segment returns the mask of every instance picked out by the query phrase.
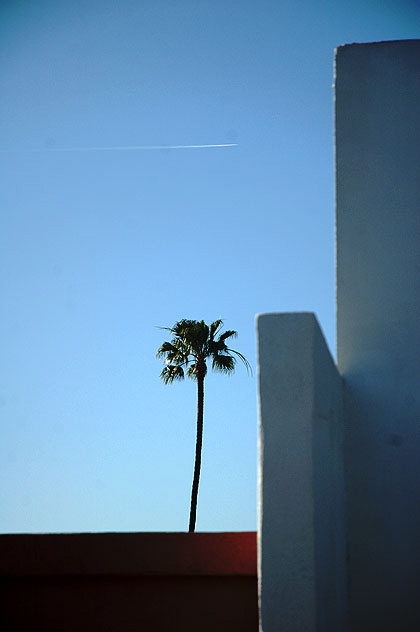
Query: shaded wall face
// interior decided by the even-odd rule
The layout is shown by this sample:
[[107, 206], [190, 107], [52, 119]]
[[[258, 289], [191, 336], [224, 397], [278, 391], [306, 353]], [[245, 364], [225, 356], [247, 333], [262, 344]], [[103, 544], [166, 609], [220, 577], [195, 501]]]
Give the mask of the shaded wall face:
[[79, 632], [123, 632], [145, 630], [161, 631], [256, 632], [258, 624], [256, 560], [256, 534], [251, 532], [238, 533], [128, 533], [38, 534], [0, 535], [0, 629], [8, 631]]
[[420, 629], [420, 611], [417, 602], [420, 549], [418, 542], [420, 530], [420, 180], [420, 41], [345, 46], [338, 49], [336, 60], [336, 166], [337, 232], [338, 366], [344, 379], [346, 451], [345, 460], [348, 489], [351, 622], [355, 631]]
[[0, 618], [3, 630], [21, 632], [26, 630], [44, 632], [137, 632], [141, 630], [162, 631], [199, 632], [256, 632], [258, 628], [257, 597], [257, 579], [249, 577], [84, 577], [21, 578], [0, 582]]

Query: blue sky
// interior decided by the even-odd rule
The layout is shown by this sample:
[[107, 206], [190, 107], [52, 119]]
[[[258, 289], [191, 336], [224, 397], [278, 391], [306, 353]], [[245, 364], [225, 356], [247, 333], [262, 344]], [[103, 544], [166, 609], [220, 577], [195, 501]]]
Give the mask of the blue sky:
[[[420, 37], [420, 3], [412, 1], [217, 1], [106, 0], [86, 2], [4, 0], [0, 6], [0, 100], [1, 160], [0, 275], [1, 308], [0, 413], [1, 532], [96, 531], [186, 531], [195, 442], [195, 384], [190, 381], [165, 387], [159, 380], [161, 365], [154, 354], [166, 335], [156, 326], [170, 326], [181, 317], [210, 321], [223, 317], [226, 327], [240, 332], [234, 346], [250, 360], [255, 372], [251, 378], [241, 365], [233, 377], [207, 376], [203, 464], [196, 528], [202, 532], [256, 529], [256, 475], [257, 407], [255, 314], [266, 311], [315, 311], [331, 348], [335, 350], [334, 263], [333, 48], [348, 43]], [[71, 148], [213, 144], [236, 143], [235, 147], [125, 151], [56, 151]]]

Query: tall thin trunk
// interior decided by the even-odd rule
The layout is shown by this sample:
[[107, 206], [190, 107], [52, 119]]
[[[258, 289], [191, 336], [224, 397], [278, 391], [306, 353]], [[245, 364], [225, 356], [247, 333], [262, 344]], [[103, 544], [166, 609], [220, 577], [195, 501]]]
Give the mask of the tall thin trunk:
[[204, 393], [204, 376], [199, 376], [197, 379], [198, 394], [197, 405], [197, 419], [196, 442], [195, 462], [194, 473], [191, 496], [190, 513], [189, 528], [189, 532], [194, 532], [195, 530], [198, 493], [201, 465], [202, 444], [203, 434]]

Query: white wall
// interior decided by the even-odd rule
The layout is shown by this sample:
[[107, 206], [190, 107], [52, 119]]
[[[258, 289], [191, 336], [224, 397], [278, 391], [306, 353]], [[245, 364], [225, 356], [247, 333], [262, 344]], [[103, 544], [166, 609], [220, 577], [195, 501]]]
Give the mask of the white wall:
[[346, 478], [348, 486], [351, 628], [355, 632], [419, 630], [420, 626], [419, 590], [420, 586], [420, 40], [344, 46], [338, 49], [336, 57], [336, 142], [338, 365], [345, 382]]
[[346, 596], [343, 464], [342, 389], [341, 381], [314, 315], [310, 313], [293, 314], [267, 314], [258, 317], [259, 390], [259, 571], [260, 613], [263, 632], [344, 632], [346, 628]]

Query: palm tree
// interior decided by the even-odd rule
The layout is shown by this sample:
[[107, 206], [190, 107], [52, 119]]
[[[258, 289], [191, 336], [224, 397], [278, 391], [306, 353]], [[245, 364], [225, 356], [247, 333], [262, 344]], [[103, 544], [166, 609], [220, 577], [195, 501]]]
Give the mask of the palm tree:
[[217, 371], [228, 374], [233, 372], [238, 358], [244, 363], [249, 372], [250, 364], [242, 354], [228, 347], [225, 341], [237, 336], [237, 331], [230, 330], [220, 333], [223, 323], [220, 319], [208, 325], [203, 321], [183, 319], [174, 324], [172, 328], [162, 328], [170, 332], [172, 336], [171, 340], [163, 343], [157, 351], [157, 357], [165, 359], [165, 365], [160, 375], [165, 385], [184, 378], [185, 374], [197, 382], [197, 421], [195, 463], [191, 497], [189, 527], [189, 532], [194, 532], [195, 528], [198, 491], [200, 477], [203, 430], [204, 396], [204, 381], [207, 371], [207, 360], [211, 360], [212, 368]]

